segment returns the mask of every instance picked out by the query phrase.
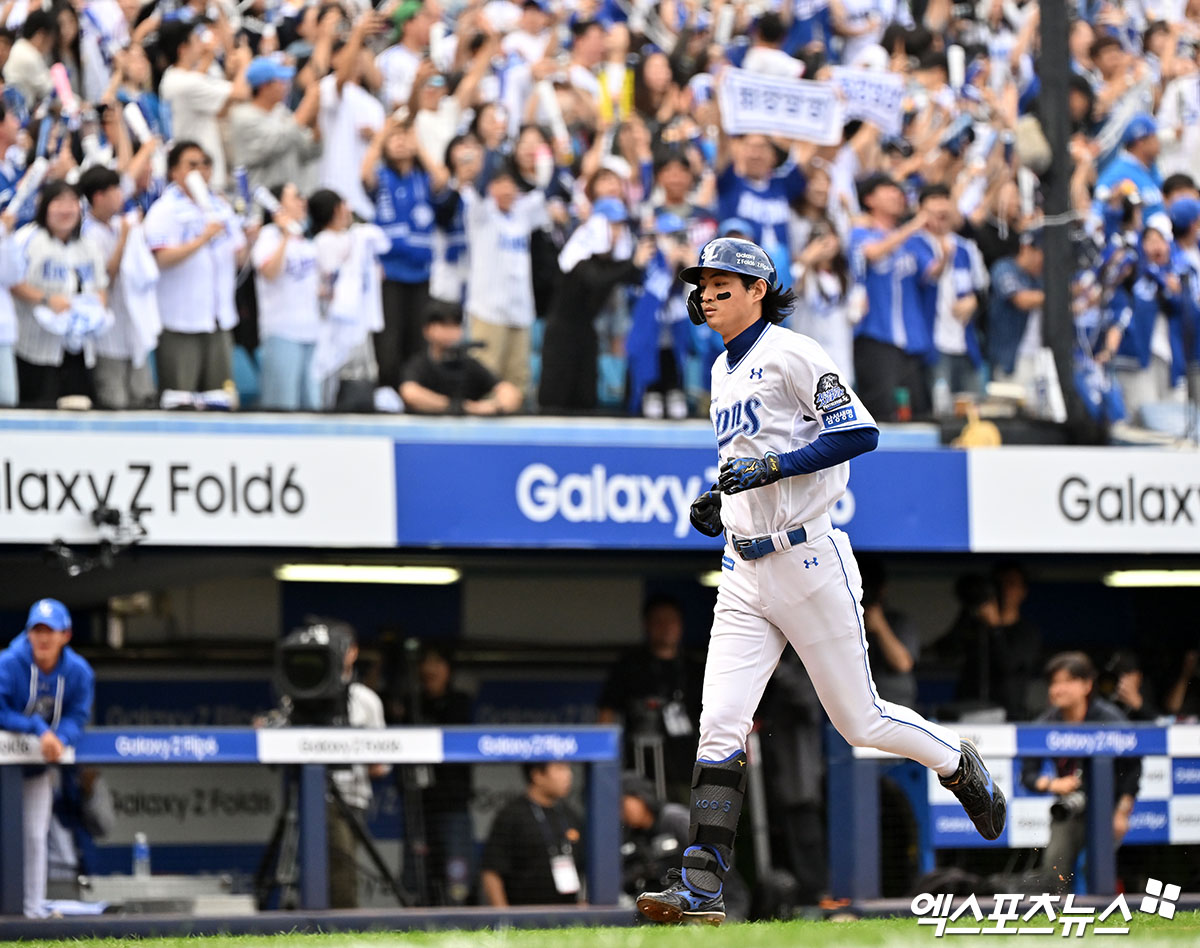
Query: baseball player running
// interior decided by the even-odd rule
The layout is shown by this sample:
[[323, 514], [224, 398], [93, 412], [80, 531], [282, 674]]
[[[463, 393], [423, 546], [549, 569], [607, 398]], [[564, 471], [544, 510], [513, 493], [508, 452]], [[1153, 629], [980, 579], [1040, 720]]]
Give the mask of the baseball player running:
[[860, 574], [846, 533], [831, 526], [830, 510], [846, 490], [850, 459], [877, 447], [878, 426], [825, 352], [812, 339], [777, 326], [795, 305], [792, 292], [779, 289], [773, 264], [763, 248], [746, 240], [719, 237], [704, 246], [697, 266], [683, 270], [681, 279], [698, 287], [687, 298], [692, 322], [707, 323], [723, 337], [726, 351], [712, 366], [712, 415], [721, 463], [718, 483], [692, 503], [691, 523], [708, 536], [726, 535], [723, 566], [705, 672], [699, 744], [692, 782], [689, 844], [665, 891], [643, 893], [636, 902], [641, 913], [658, 922], [701, 921], [718, 926], [724, 918], [723, 880], [729, 866], [746, 783], [745, 741], [761, 697], [787, 643], [797, 651], [833, 724], [851, 745], [869, 746], [914, 759], [938, 772], [942, 783], [956, 795], [984, 839], [997, 839], [1005, 824], [1006, 802], [972, 743], [906, 708], [880, 700], [870, 674], [862, 619]]

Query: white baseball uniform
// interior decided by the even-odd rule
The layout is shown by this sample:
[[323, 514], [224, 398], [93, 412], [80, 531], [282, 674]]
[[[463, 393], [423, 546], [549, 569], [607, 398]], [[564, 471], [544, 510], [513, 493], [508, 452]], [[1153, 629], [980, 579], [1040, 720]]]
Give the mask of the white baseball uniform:
[[[863, 621], [861, 576], [846, 533], [831, 526], [830, 511], [845, 491], [849, 477], [848, 461], [811, 474], [798, 475], [722, 498], [722, 517], [727, 539], [704, 680], [698, 759], [721, 762], [744, 748], [755, 710], [788, 642], [796, 649], [833, 724], [850, 744], [874, 747], [911, 758], [944, 775], [953, 774], [960, 761], [960, 738], [950, 730], [927, 721], [912, 710], [881, 700], [871, 679]], [[731, 364], [728, 351], [718, 357], [712, 369], [712, 416], [721, 460], [792, 452], [816, 440], [822, 433], [877, 426], [825, 351], [810, 337], [767, 324], [749, 350]], [[772, 535], [776, 552], [749, 561], [742, 558], [733, 546], [733, 538], [755, 538]], [[803, 525], [805, 540], [793, 546], [785, 534]]]

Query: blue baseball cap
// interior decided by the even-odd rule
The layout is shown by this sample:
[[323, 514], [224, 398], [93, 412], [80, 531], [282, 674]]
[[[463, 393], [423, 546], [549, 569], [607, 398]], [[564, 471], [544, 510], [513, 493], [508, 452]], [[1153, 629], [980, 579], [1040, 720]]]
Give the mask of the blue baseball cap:
[[50, 598], [45, 598], [33, 604], [30, 609], [25, 627], [26, 632], [38, 625], [45, 625], [57, 631], [71, 630], [72, 622], [68, 609], [60, 601]]
[[738, 238], [718, 237], [708, 242], [701, 251], [697, 265], [683, 270], [680, 274], [681, 281], [697, 285], [703, 269], [712, 269], [741, 274], [765, 280], [769, 286], [775, 287], [777, 276], [775, 267], [767, 253], [759, 246], [751, 241]]
[[687, 232], [688, 224], [678, 215], [670, 211], [662, 210], [656, 216], [654, 222], [655, 232], [660, 235], [666, 235]]
[[1200, 200], [1191, 197], [1177, 199], [1170, 205], [1168, 213], [1173, 227], [1177, 235], [1186, 232], [1200, 217]]
[[1152, 116], [1146, 113], [1135, 114], [1125, 129], [1123, 136], [1123, 144], [1128, 145], [1147, 137], [1157, 134], [1158, 129], [1156, 121]]
[[597, 200], [593, 207], [593, 213], [605, 218], [614, 223], [622, 223], [628, 220], [628, 210], [623, 201], [613, 197], [608, 197]]
[[287, 82], [291, 80], [295, 74], [295, 68], [287, 66], [268, 56], [260, 56], [254, 58], [247, 68], [246, 79], [251, 88], [255, 90], [266, 83], [277, 80]]

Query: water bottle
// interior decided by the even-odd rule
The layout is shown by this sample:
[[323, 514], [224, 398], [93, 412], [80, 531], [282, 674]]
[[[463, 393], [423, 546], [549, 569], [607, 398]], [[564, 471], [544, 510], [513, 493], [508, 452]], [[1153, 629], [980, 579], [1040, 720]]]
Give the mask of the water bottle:
[[150, 848], [147, 836], [144, 832], [136, 832], [133, 837], [132, 856], [132, 873], [135, 878], [146, 878], [150, 876]]
[[934, 415], [940, 418], [949, 417], [953, 411], [953, 401], [948, 380], [943, 377], [938, 377], [935, 382], [932, 389], [932, 404]]

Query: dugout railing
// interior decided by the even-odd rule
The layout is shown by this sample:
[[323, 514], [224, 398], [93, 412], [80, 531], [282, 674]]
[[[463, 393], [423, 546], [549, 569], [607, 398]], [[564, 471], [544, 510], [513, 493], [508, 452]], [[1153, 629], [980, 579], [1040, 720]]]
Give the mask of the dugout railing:
[[[955, 725], [961, 735], [974, 741], [1009, 799], [1009, 820], [1005, 832], [993, 843], [980, 839], [949, 793], [939, 790], [931, 773], [920, 775], [929, 791], [909, 794], [918, 826], [922, 868], [932, 868], [935, 851], [946, 848], [1027, 848], [1039, 836], [1038, 815], [1050, 805], [1048, 795], [1032, 795], [1017, 786], [1024, 758], [1082, 758], [1087, 797], [1086, 886], [1089, 893], [1110, 894], [1116, 888], [1116, 864], [1112, 825], [1114, 798], [1114, 761], [1120, 757], [1136, 757], [1155, 762], [1153, 787], [1147, 787], [1145, 773], [1133, 814], [1144, 816], [1126, 838], [1125, 843], [1200, 844], [1200, 725], [1130, 724], [1117, 727], [1100, 725]], [[828, 772], [829, 862], [831, 893], [836, 897], [861, 900], [881, 897], [880, 776], [885, 767], [896, 765], [901, 759], [869, 748], [850, 747], [831, 727], [828, 734]]]
[[[241, 729], [233, 728], [179, 729], [89, 728], [61, 762], [103, 766], [224, 764], [299, 765], [300, 881], [300, 908], [317, 911], [328, 907], [325, 794], [327, 765], [355, 763], [411, 764], [568, 762], [586, 765], [586, 870], [588, 905], [616, 906], [620, 888], [620, 730], [617, 726], [507, 727], [447, 727], [399, 727], [380, 730], [321, 728]], [[22, 783], [23, 767], [43, 763], [37, 738], [0, 731], [0, 915], [21, 915], [23, 886]]]

